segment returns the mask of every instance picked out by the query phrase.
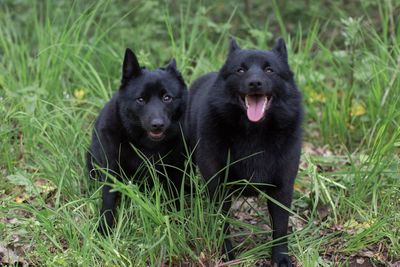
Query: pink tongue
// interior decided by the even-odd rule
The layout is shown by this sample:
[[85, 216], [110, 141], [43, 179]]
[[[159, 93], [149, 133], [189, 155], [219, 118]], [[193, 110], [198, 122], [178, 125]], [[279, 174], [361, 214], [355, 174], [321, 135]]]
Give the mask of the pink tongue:
[[257, 122], [261, 120], [263, 118], [264, 114], [264, 108], [265, 96], [261, 95], [246, 95], [247, 102], [248, 106], [247, 111], [247, 116], [249, 120], [253, 122]]

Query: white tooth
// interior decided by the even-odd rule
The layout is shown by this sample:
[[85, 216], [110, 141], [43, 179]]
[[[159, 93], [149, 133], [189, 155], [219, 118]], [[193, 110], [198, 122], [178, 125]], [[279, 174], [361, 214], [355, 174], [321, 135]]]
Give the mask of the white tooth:
[[245, 99], [245, 104], [247, 108], [249, 108], [248, 99], [246, 94]]
[[265, 100], [263, 104], [263, 110], [264, 112], [268, 103], [268, 99], [266, 95], [264, 98]]

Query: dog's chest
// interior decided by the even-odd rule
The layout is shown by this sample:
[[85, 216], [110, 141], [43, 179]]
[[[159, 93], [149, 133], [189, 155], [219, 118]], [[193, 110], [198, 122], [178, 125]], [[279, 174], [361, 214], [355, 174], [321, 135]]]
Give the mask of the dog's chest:
[[134, 149], [131, 144], [124, 144], [120, 150], [119, 157], [119, 161], [126, 175], [131, 176], [135, 174], [139, 168], [148, 169], [152, 165], [158, 166], [162, 163], [167, 164], [171, 164], [174, 155], [174, 151], [162, 151], [142, 149], [138, 148]]
[[252, 136], [244, 137], [239, 139], [234, 139], [230, 146], [231, 165], [229, 177], [233, 180], [245, 179], [257, 183], [266, 183], [271, 182], [272, 177], [276, 167], [277, 167], [276, 163], [278, 155], [275, 145], [271, 144], [261, 136]]

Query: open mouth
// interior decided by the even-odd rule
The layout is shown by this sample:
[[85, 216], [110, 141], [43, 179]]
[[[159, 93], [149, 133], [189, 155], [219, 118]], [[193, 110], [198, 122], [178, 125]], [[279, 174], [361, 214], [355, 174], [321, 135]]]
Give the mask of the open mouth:
[[271, 95], [261, 94], [247, 94], [240, 97], [241, 101], [244, 102], [247, 113], [247, 115], [248, 119], [252, 122], [258, 122], [262, 120], [264, 118], [266, 110], [270, 107], [272, 101], [272, 97]]
[[165, 135], [163, 131], [161, 130], [157, 131], [149, 131], [148, 134], [151, 140], [156, 141], [162, 141], [160, 140], [164, 139]]

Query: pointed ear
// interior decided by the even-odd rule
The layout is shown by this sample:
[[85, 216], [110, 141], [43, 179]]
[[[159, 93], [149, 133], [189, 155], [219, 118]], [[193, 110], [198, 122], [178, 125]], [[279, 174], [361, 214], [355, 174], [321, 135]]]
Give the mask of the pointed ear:
[[273, 47], [272, 51], [276, 53], [283, 59], [287, 62], [288, 60], [287, 50], [285, 42], [283, 39], [284, 38], [278, 38], [275, 43], [274, 47]]
[[123, 80], [129, 79], [130, 78], [134, 76], [138, 76], [141, 72], [141, 69], [138, 61], [136, 56], [132, 51], [131, 49], [127, 48], [125, 52], [124, 61], [123, 60], [122, 76]]
[[229, 51], [229, 55], [230, 54], [236, 50], [240, 50], [240, 48], [236, 41], [232, 36], [230, 39]]
[[186, 87], [186, 85], [182, 76], [179, 70], [178, 70], [175, 58], [172, 58], [165, 68], [165, 72], [166, 71], [172, 74]]
[[173, 73], [177, 73], [178, 72], [175, 58], [172, 58], [165, 68], [168, 71]]

